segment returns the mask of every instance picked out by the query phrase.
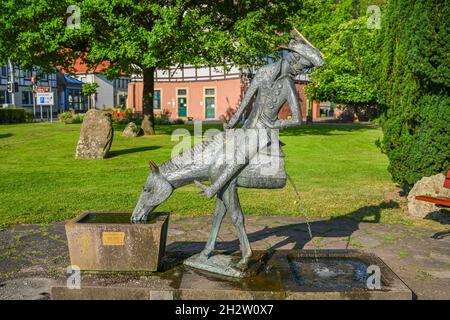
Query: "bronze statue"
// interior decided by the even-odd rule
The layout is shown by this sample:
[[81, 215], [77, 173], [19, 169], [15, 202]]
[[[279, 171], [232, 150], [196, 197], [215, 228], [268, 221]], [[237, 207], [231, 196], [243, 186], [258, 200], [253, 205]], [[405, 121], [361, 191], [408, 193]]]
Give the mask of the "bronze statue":
[[[132, 223], [146, 220], [149, 213], [168, 198], [174, 190], [187, 184], [194, 183], [202, 189], [201, 194], [209, 198], [216, 196], [216, 204], [213, 221], [213, 225], [207, 244], [201, 253], [190, 258], [186, 263], [191, 266], [234, 277], [243, 277], [252, 253], [244, 225], [244, 218], [241, 208], [237, 191], [238, 187], [267, 189], [282, 188], [286, 183], [286, 174], [284, 168], [284, 154], [279, 152], [278, 130], [301, 125], [301, 112], [298, 95], [294, 83], [294, 77], [313, 67], [321, 67], [324, 63], [321, 53], [304, 38], [298, 31], [294, 30], [292, 39], [286, 48], [289, 52], [286, 56], [275, 63], [263, 67], [257, 71], [237, 111], [224, 126], [226, 130], [163, 163], [159, 167], [151, 161], [152, 171], [148, 178], [132, 216]], [[227, 212], [231, 215], [232, 221], [237, 231], [242, 252], [242, 258], [236, 265], [232, 265], [229, 258], [219, 255], [214, 256], [213, 252], [222, 220]], [[286, 100], [292, 112], [292, 118], [288, 120], [277, 119], [279, 112]], [[249, 148], [247, 141], [256, 137], [255, 148]], [[241, 161], [229, 161], [230, 153], [227, 148], [232, 150], [232, 158], [239, 158]], [[244, 120], [242, 128], [235, 129], [240, 120]], [[202, 181], [212, 181], [211, 185], [204, 185]], [[266, 170], [275, 163], [275, 170]], [[200, 157], [201, 161], [192, 161]]]

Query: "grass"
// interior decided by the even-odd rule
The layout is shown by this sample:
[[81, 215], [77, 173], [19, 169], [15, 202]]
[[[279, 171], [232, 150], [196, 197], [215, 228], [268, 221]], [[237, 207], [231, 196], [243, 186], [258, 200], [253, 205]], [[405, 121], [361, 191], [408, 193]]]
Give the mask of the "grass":
[[409, 257], [410, 255], [410, 253], [409, 252], [401, 251], [399, 253], [400, 258], [401, 257]]
[[390, 242], [391, 243], [399, 240], [399, 238], [395, 237], [383, 237], [382, 240], [386, 242]]
[[[32, 123], [34, 124], [0, 125], [0, 227], [18, 224], [35, 223], [48, 223], [68, 219], [88, 210], [121, 210], [132, 211], [149, 172], [148, 163], [150, 159], [160, 163], [170, 158], [172, 149], [179, 141], [171, 141], [171, 132], [175, 129], [187, 129], [193, 133], [193, 125], [157, 126], [157, 136], [128, 139], [121, 136], [122, 127], [116, 127], [115, 135], [111, 150], [111, 157], [103, 160], [75, 160], [74, 155], [81, 125], [66, 125], [58, 123]], [[407, 219], [401, 208], [402, 203], [388, 199], [390, 195], [398, 193], [386, 169], [388, 164], [386, 157], [375, 147], [375, 142], [382, 134], [378, 127], [331, 125], [307, 125], [281, 133], [281, 139], [285, 144], [287, 173], [293, 178], [300, 192], [310, 217], [321, 218], [343, 216], [359, 220], [395, 223], [415, 223]], [[288, 185], [284, 189], [272, 190], [240, 189], [241, 201], [245, 214], [264, 215], [301, 215], [292, 186]], [[168, 210], [174, 215], [209, 215], [213, 211], [214, 201], [200, 197], [196, 186], [190, 185], [177, 190], [168, 201], [161, 206], [159, 210]], [[219, 128], [219, 125], [205, 125], [204, 129]]]

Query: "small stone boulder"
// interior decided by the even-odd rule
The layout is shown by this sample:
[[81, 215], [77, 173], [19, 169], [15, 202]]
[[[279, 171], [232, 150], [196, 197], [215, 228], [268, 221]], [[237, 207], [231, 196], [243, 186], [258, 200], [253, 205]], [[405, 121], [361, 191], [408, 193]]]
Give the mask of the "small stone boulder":
[[113, 140], [113, 131], [111, 115], [103, 111], [92, 109], [87, 112], [82, 123], [80, 135], [76, 151], [76, 159], [102, 159], [106, 157]]
[[131, 123], [128, 123], [124, 130], [122, 134], [122, 136], [131, 138], [139, 136], [143, 134], [143, 130], [139, 128], [138, 127], [134, 122], [129, 122]]
[[441, 174], [437, 174], [429, 177], [425, 177], [418, 181], [411, 190], [408, 195], [408, 211], [411, 216], [419, 218], [424, 218], [433, 214], [438, 214], [441, 210], [438, 206], [432, 203], [416, 200], [415, 197], [420, 195], [425, 196], [450, 196], [450, 189], [444, 188], [445, 175]]

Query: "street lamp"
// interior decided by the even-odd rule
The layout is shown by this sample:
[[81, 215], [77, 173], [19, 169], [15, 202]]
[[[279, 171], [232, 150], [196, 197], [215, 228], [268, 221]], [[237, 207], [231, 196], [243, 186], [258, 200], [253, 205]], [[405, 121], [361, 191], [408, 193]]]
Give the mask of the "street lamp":
[[9, 58], [8, 60], [8, 64], [10, 80], [11, 88], [8, 88], [10, 92], [11, 96], [11, 103], [14, 107], [15, 105], [15, 85], [14, 70], [12, 62]]

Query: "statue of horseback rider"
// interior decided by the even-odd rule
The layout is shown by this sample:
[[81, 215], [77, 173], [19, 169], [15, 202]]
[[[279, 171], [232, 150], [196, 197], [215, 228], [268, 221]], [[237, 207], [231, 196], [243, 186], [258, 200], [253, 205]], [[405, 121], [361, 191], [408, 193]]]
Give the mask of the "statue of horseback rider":
[[[202, 189], [201, 194], [209, 198], [216, 196], [216, 204], [213, 220], [213, 226], [207, 244], [202, 252], [185, 261], [189, 265], [206, 270], [231, 276], [242, 277], [243, 273], [237, 270], [245, 270], [252, 255], [244, 224], [244, 219], [237, 191], [237, 187], [268, 189], [285, 187], [286, 179], [283, 156], [274, 156], [281, 165], [275, 173], [268, 175], [261, 175], [260, 170], [265, 165], [251, 160], [263, 158], [274, 159], [269, 149], [279, 146], [278, 138], [272, 132], [299, 125], [301, 124], [301, 112], [299, 99], [294, 83], [294, 77], [314, 67], [321, 67], [324, 63], [321, 53], [304, 38], [298, 31], [293, 30], [293, 38], [285, 49], [289, 51], [286, 57], [273, 64], [265, 66], [257, 71], [237, 111], [224, 126], [227, 131], [216, 134], [210, 139], [196, 145], [158, 166], [154, 162], [150, 162], [151, 170], [137, 204], [133, 212], [131, 220], [136, 223], [146, 220], [149, 213], [168, 198], [173, 190], [193, 182]], [[242, 259], [234, 267], [217, 259], [211, 259], [222, 221], [227, 211], [231, 216], [232, 222], [236, 228], [242, 252]], [[237, 140], [235, 147], [236, 155], [242, 155], [243, 161], [223, 161], [227, 155], [223, 147], [232, 144], [230, 140]], [[264, 143], [250, 150], [246, 149], [246, 136], [253, 131], [258, 131], [258, 136]], [[283, 120], [278, 119], [279, 111], [286, 101], [289, 105], [292, 115], [291, 119]], [[202, 155], [202, 161], [192, 161], [197, 155]], [[242, 128], [234, 128], [242, 120], [244, 121]], [[205, 185], [201, 181], [212, 181], [211, 185]], [[223, 266], [213, 266], [212, 260]]]
[[[291, 127], [297, 126], [301, 124], [301, 109], [298, 96], [293, 79], [298, 75], [305, 72], [313, 67], [321, 67], [324, 63], [320, 51], [309, 43], [295, 28], [293, 32], [293, 38], [287, 47], [282, 48], [289, 51], [287, 57], [273, 64], [264, 67], [258, 70], [249, 87], [237, 111], [225, 126], [225, 129], [231, 129], [235, 127], [249, 108], [251, 108], [248, 118], [244, 120], [243, 129], [257, 129], [282, 130]], [[216, 179], [212, 185], [207, 186], [197, 181], [195, 183], [204, 191], [200, 192], [207, 197], [211, 198], [229, 182], [247, 163], [227, 166], [221, 175]], [[292, 118], [288, 120], [278, 120], [279, 111], [286, 101], [290, 107]], [[252, 154], [249, 154], [246, 159], [251, 160]]]

